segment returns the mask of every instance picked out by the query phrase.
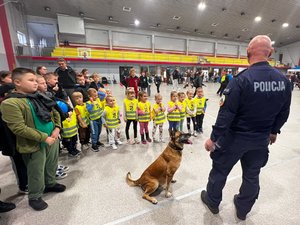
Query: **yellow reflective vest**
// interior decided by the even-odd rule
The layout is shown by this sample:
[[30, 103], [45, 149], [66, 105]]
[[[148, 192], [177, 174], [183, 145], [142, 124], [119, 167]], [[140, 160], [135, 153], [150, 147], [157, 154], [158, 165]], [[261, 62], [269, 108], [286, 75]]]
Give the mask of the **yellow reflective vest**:
[[[168, 112], [167, 116], [168, 120], [168, 121], [175, 122], [179, 122], [181, 120], [180, 117], [180, 111], [177, 109], [171, 112]], [[168, 104], [168, 108], [172, 108], [174, 107], [176, 103], [175, 103], [171, 101], [169, 101]]]
[[62, 122], [62, 131], [61, 136], [64, 138], [70, 138], [78, 134], [78, 130], [77, 121], [76, 112], [75, 114], [74, 110], [70, 118], [68, 118]]
[[197, 111], [196, 115], [200, 115], [205, 113], [205, 109], [206, 99], [205, 97], [200, 98], [196, 97], [194, 99], [197, 109]]
[[93, 103], [90, 101], [86, 102], [89, 104], [93, 104], [93, 108], [91, 112], [89, 112], [89, 116], [90, 120], [96, 120], [102, 117], [103, 111], [103, 101], [102, 103], [98, 97]]
[[[165, 106], [164, 105], [162, 102], [161, 105], [160, 105], [156, 103], [154, 103], [152, 109], [152, 113], [151, 113], [153, 121], [156, 123], [154, 124], [161, 124], [165, 122], [166, 120], [165, 112], [163, 112], [162, 113], [161, 108]], [[156, 113], [155, 111], [155, 109], [157, 112], [157, 110], [160, 112]]]
[[[196, 106], [194, 99], [190, 99], [186, 98], [185, 100], [186, 104], [186, 106], [189, 110], [189, 111], [193, 112]], [[191, 116], [191, 114], [190, 116], [187, 112], [186, 115], [188, 117], [195, 117], [196, 115], [196, 114]]]
[[124, 101], [124, 107], [125, 115], [124, 115], [127, 121], [128, 120], [137, 120], [137, 110], [138, 100], [136, 99], [130, 100], [127, 98], [125, 98]]
[[120, 110], [119, 106], [109, 107], [111, 106], [106, 106], [105, 109], [105, 118], [104, 118], [106, 122], [107, 128], [111, 129], [115, 128], [119, 126], [119, 116]]
[[180, 115], [180, 120], [184, 120], [186, 116], [186, 102], [185, 101], [181, 102], [179, 101], [177, 102], [178, 106], [182, 107], [181, 108]]
[[76, 105], [75, 108], [76, 110], [77, 108], [83, 121], [86, 125], [89, 125], [90, 123], [89, 114], [86, 108], [86, 103], [83, 103], [83, 105]]
[[147, 103], [139, 102], [138, 101], [138, 106], [139, 110], [143, 111], [145, 113], [142, 115], [138, 115], [138, 120], [141, 122], [149, 122], [151, 120], [150, 115], [150, 110], [151, 106], [149, 101], [145, 102]]

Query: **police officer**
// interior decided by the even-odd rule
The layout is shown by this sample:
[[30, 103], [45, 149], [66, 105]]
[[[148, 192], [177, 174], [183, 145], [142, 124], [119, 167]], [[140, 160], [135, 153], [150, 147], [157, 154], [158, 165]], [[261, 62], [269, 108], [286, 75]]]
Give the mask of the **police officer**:
[[207, 188], [201, 192], [201, 199], [211, 212], [216, 215], [219, 211], [219, 205], [222, 199], [222, 190], [226, 182], [227, 177], [234, 165], [240, 160], [243, 173], [241, 186], [238, 194], [235, 195], [233, 200], [236, 210], [236, 215], [240, 220], [245, 220], [259, 194], [259, 177], [260, 169], [265, 166], [268, 160], [268, 145], [274, 143], [281, 128], [288, 118], [291, 99], [291, 90], [290, 83], [287, 78], [278, 71], [270, 66], [267, 61], [273, 51], [270, 38], [268, 36], [260, 35], [252, 39], [249, 44], [247, 50], [248, 60], [250, 67], [241, 73], [229, 83], [223, 94], [223, 98], [220, 102], [220, 108], [217, 119], [212, 131], [210, 138], [205, 142], [205, 147], [213, 161], [208, 180]]

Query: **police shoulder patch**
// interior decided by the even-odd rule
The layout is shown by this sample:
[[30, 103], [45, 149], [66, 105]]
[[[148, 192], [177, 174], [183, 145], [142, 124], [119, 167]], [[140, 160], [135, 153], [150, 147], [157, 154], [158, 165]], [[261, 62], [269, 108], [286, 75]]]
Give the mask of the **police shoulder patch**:
[[225, 95], [222, 95], [219, 102], [219, 106], [222, 107], [224, 105], [226, 97]]

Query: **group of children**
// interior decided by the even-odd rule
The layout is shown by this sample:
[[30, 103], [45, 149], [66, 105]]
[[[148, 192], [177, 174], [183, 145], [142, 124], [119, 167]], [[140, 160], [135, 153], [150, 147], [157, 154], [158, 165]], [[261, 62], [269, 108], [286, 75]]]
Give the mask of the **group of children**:
[[[124, 121], [126, 122], [126, 126], [125, 130], [127, 142], [129, 144], [137, 144], [140, 142], [137, 138], [137, 124], [139, 121], [141, 139], [142, 145], [152, 141], [149, 134], [149, 130], [148, 126], [150, 121], [153, 120], [153, 124], [152, 137], [154, 142], [163, 142], [163, 125], [167, 118], [169, 125], [169, 130], [170, 134], [174, 130], [178, 130], [182, 131], [185, 118], [187, 118], [187, 131], [195, 136], [199, 133], [204, 132], [202, 127], [204, 115], [206, 108], [207, 99], [203, 95], [203, 88], [197, 88], [197, 95], [193, 97], [194, 94], [192, 90], [188, 90], [187, 93], [172, 91], [170, 95], [170, 100], [167, 105], [167, 108], [162, 102], [162, 95], [158, 93], [155, 96], [155, 103], [151, 106], [146, 92], [142, 91], [138, 92], [138, 99], [135, 98], [135, 92], [133, 88], [128, 88], [126, 92], [126, 97], [124, 100]], [[134, 139], [130, 139], [129, 134], [129, 130], [131, 123], [133, 123]], [[157, 128], [159, 129], [159, 135], [158, 139], [155, 137]], [[193, 130], [192, 132], [190, 124], [192, 120], [193, 126]]]

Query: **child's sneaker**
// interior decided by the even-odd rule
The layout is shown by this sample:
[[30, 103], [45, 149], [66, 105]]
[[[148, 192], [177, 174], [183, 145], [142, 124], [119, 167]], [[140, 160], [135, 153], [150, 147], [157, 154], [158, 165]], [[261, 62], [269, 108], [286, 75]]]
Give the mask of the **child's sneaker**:
[[140, 144], [140, 142], [136, 137], [134, 140], [135, 145], [136, 144]]
[[128, 139], [127, 142], [127, 144], [131, 145], [135, 144], [135, 141], [131, 139]]
[[189, 129], [188, 132], [189, 134], [193, 135], [192, 131]]
[[98, 145], [92, 145], [91, 151], [92, 150], [94, 152], [99, 152], [99, 148]]
[[159, 142], [164, 143], [166, 142], [162, 139], [159, 139]]
[[67, 172], [69, 169], [69, 167], [67, 166], [62, 165], [58, 165], [57, 171], [58, 170], [63, 172]]
[[56, 172], [55, 178], [56, 177], [57, 180], [64, 179], [66, 176], [67, 178], [67, 173], [59, 171], [58, 169]]
[[117, 148], [118, 147], [114, 144], [111, 145], [111, 146], [113, 150], [116, 150]]
[[80, 154], [80, 150], [79, 152], [76, 148], [74, 151], [69, 152], [69, 156], [74, 157], [81, 155]]
[[152, 139], [150, 138], [145, 139], [150, 143], [152, 142]]
[[27, 195], [28, 195], [29, 192], [28, 187], [27, 185], [25, 188], [19, 188], [18, 194]]
[[116, 144], [118, 145], [122, 145], [124, 143], [119, 140], [116, 140]]
[[197, 137], [198, 136], [197, 131], [194, 131], [192, 135], [195, 137]]
[[142, 140], [142, 144], [147, 144], [147, 141], [146, 140]]

